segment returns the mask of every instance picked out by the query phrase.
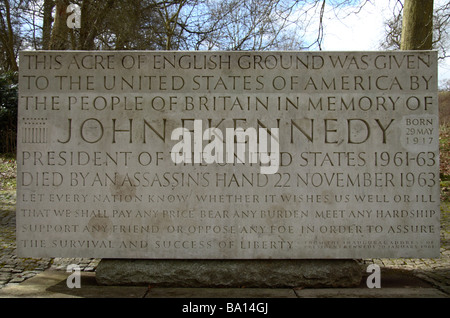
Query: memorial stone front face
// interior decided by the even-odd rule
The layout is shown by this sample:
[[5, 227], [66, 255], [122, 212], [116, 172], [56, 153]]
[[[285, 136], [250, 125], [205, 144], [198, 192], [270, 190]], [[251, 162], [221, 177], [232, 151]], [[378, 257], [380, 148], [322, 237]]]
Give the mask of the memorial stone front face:
[[160, 258], [171, 259], [252, 259], [353, 258], [382, 257], [438, 257], [440, 227], [437, 74], [437, 55], [434, 51], [366, 52], [258, 52], [41, 51], [20, 53], [19, 125], [18, 134], [17, 248], [19, 255], [33, 257]]

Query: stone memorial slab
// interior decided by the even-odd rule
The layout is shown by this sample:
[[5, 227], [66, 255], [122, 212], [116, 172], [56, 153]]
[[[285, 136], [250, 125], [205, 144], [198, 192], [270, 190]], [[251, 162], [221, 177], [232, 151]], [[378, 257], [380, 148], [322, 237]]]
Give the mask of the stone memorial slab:
[[19, 124], [18, 133], [17, 248], [19, 255], [33, 257], [78, 257], [152, 259], [286, 259], [400, 257], [439, 257], [439, 159], [437, 77], [437, 54], [433, 51], [359, 52], [184, 52], [132, 51], [25, 51], [20, 53]]

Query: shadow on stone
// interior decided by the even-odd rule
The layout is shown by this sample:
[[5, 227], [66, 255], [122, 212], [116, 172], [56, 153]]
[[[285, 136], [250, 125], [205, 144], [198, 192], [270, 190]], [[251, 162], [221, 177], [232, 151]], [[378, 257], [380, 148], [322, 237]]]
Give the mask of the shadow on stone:
[[355, 287], [360, 284], [362, 276], [361, 269], [357, 262], [353, 260], [136, 260], [102, 259], [97, 268], [96, 273], [97, 282], [101, 285], [148, 285], [162, 287], [229, 287], [283, 288], [300, 287], [316, 288], [323, 287]]
[[[429, 283], [413, 275], [410, 271], [399, 269], [386, 268], [382, 268], [380, 280], [381, 284], [381, 288], [432, 288], [433, 286]], [[367, 288], [366, 282], [368, 277], [371, 273], [363, 273], [360, 285], [358, 286], [361, 288]]]
[[65, 279], [56, 284], [46, 288], [45, 292], [55, 295], [64, 295], [67, 297], [99, 298], [143, 298], [147, 292], [147, 288], [142, 286], [110, 286], [107, 288], [98, 284], [95, 277], [95, 273], [81, 273], [81, 284], [80, 288], [70, 288], [68, 287]]

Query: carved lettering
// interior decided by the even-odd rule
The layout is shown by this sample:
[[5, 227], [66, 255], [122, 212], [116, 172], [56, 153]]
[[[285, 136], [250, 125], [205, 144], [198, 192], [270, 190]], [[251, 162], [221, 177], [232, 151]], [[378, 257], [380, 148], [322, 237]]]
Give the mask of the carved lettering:
[[102, 52], [40, 51], [20, 53], [18, 139], [17, 252], [23, 257], [48, 257], [241, 259], [415, 257], [435, 257], [439, 255], [439, 153], [436, 56], [434, 51], [358, 52], [206, 52], [108, 51]]

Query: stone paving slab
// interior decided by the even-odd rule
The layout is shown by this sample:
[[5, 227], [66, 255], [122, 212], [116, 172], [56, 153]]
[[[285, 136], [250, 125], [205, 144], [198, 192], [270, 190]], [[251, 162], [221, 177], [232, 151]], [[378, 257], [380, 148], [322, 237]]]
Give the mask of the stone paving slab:
[[145, 298], [295, 298], [297, 297], [293, 289], [287, 288], [276, 289], [262, 288], [150, 288]]
[[228, 299], [239, 298], [346, 298], [450, 298], [450, 296], [420, 280], [414, 279], [408, 280], [406, 276], [391, 274], [386, 288], [370, 289], [362, 285], [357, 288], [316, 288], [312, 289], [286, 288], [279, 289], [273, 288], [155, 288], [149, 286], [102, 286], [97, 283], [93, 272], [81, 272], [81, 288], [69, 288], [66, 283], [67, 277], [71, 274], [64, 271], [52, 270], [47, 270], [19, 284], [10, 284], [0, 290], [0, 298], [224, 298]]
[[66, 283], [67, 277], [71, 274], [64, 271], [52, 270], [47, 270], [19, 284], [12, 284], [0, 289], [0, 298], [142, 298], [146, 295], [148, 288], [144, 286], [139, 287], [131, 286], [121, 287], [123, 286], [115, 286], [107, 287], [97, 285], [95, 278], [95, 273], [89, 272], [81, 272], [81, 288], [68, 288]]
[[448, 295], [434, 288], [391, 288], [369, 289], [359, 289], [353, 288], [349, 289], [341, 288], [336, 289], [311, 289], [295, 290], [297, 297], [302, 298], [449, 298]]

